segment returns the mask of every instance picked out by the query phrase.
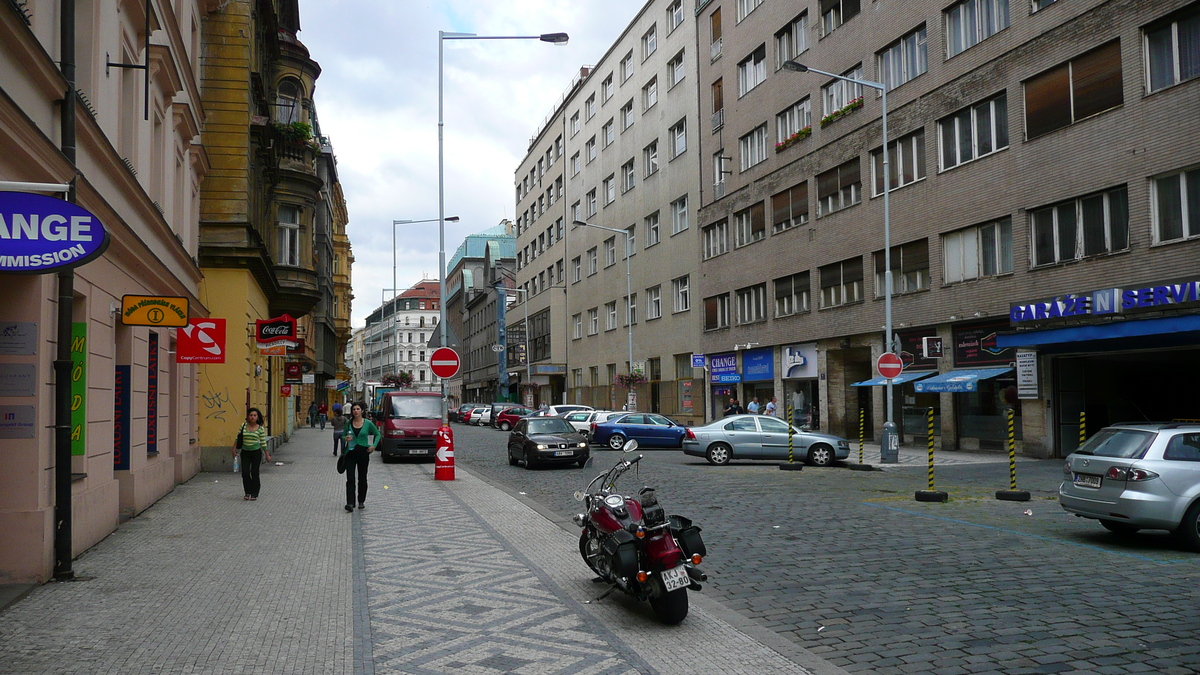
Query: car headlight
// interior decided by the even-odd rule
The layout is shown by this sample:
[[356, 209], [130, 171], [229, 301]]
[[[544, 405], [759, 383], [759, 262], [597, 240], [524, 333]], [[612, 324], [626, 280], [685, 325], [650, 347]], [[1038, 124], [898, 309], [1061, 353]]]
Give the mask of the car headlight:
[[845, 440], [842, 440], [838, 442], [839, 447], [849, 447], [849, 442]]
[[537, 444], [535, 449], [541, 450], [545, 450], [547, 449], [547, 445], [545, 444]]
[[577, 447], [584, 448], [586, 448], [587, 447], [587, 443], [582, 441], [577, 444]]

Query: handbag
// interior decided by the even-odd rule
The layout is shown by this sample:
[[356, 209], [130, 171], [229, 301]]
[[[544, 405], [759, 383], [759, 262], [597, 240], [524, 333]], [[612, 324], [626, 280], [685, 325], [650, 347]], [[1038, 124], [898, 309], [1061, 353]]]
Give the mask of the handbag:
[[337, 463], [337, 472], [341, 474], [345, 473], [346, 469], [347, 458], [347, 454], [345, 453], [338, 456]]

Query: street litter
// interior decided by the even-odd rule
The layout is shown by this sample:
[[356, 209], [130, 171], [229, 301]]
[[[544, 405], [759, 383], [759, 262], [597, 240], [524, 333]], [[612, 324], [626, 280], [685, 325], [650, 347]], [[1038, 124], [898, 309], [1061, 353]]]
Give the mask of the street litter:
[[526, 492], [518, 492], [519, 495], [526, 495]]
[[1024, 514], [1028, 516], [1032, 516], [1033, 514], [1032, 510], [1027, 509], [1027, 510], [1024, 511]]
[[284, 463], [282, 462], [275, 462], [275, 465], [278, 466], [284, 466]]
[[825, 628], [826, 627], [822, 626], [818, 628], [817, 632], [820, 632], [824, 630]]
[[389, 489], [388, 486], [384, 485], [386, 486], [382, 486], [384, 487], [382, 488], [386, 490]]
[[772, 526], [773, 529], [780, 529], [781, 526], [775, 525], [777, 526]]

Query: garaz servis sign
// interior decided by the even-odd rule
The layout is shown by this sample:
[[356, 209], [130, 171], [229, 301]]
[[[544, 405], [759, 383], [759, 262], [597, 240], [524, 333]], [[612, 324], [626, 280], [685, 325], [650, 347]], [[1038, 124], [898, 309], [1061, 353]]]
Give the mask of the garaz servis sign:
[[1181, 305], [1193, 305], [1200, 302], [1200, 280], [1189, 280], [1125, 288], [1110, 288], [1084, 293], [1062, 295], [1048, 300], [1012, 305], [1010, 309], [1010, 319], [1013, 324], [1036, 322], [1059, 319], [1076, 318], [1150, 310], [1171, 309]]
[[0, 274], [38, 274], [54, 272], [86, 263], [103, 253], [109, 242], [109, 236], [98, 217], [83, 208], [63, 200], [42, 195], [17, 192], [0, 192]]

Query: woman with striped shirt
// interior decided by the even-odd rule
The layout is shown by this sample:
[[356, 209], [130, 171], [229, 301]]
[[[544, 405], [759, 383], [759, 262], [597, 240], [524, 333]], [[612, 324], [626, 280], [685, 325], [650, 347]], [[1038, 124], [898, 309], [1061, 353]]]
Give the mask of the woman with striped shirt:
[[[246, 421], [241, 428], [240, 432], [242, 436], [241, 459], [241, 470], [245, 495], [244, 500], [257, 500], [261, 486], [259, 474], [260, 465], [264, 455], [267, 461], [271, 461], [271, 457], [267, 448], [267, 436], [262, 414], [260, 410], [252, 407], [247, 414]], [[235, 447], [232, 453], [236, 456], [239, 450]]]

